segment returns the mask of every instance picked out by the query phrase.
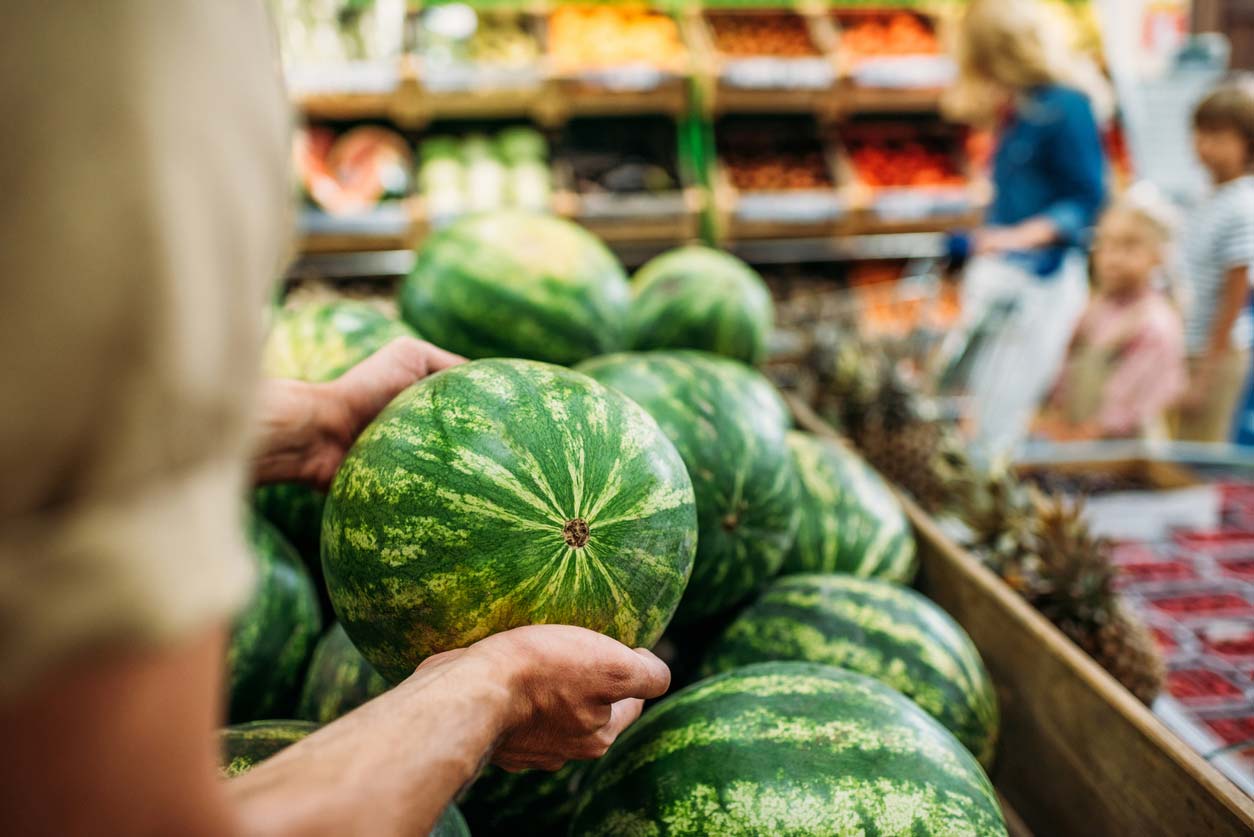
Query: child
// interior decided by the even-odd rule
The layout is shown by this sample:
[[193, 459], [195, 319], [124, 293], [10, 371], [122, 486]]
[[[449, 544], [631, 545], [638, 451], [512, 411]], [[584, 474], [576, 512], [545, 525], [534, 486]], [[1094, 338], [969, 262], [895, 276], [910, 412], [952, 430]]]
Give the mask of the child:
[[1199, 104], [1193, 117], [1196, 154], [1216, 185], [1211, 195], [1192, 211], [1184, 247], [1186, 276], [1191, 286], [1192, 305], [1186, 323], [1187, 350], [1189, 355], [1190, 387], [1181, 404], [1177, 434], [1180, 439], [1216, 442], [1226, 440], [1249, 360], [1250, 320], [1241, 316], [1249, 291], [1250, 265], [1254, 258], [1254, 177], [1249, 176], [1254, 157], [1254, 93], [1249, 82], [1230, 82], [1214, 90]]
[[1167, 260], [1171, 223], [1166, 211], [1147, 201], [1126, 197], [1102, 214], [1093, 245], [1091, 263], [1097, 291], [1089, 302], [1072, 339], [1061, 377], [1037, 428], [1040, 433], [1058, 440], [1161, 437], [1164, 411], [1183, 393], [1186, 383], [1183, 328], [1179, 312], [1154, 284]]

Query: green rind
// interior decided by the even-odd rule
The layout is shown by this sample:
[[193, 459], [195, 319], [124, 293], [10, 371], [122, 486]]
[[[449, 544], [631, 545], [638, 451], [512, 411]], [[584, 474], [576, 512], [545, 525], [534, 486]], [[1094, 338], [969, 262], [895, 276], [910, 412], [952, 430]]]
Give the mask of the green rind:
[[784, 439], [788, 419], [778, 394], [763, 376], [743, 364], [703, 352], [688, 351], [611, 354], [582, 364], [578, 369], [632, 397], [652, 415], [680, 452], [691, 476], [696, 497], [700, 536], [692, 578], [676, 618], [676, 624], [690, 624], [730, 608], [760, 589], [779, 569], [792, 544], [797, 522], [797, 481]]
[[471, 832], [462, 814], [456, 806], [450, 804], [445, 810], [433, 829], [428, 837], [471, 837]]
[[725, 252], [695, 245], [667, 252], [647, 262], [632, 279], [633, 298], [628, 323], [629, 346], [637, 350], [672, 349], [694, 349], [707, 351], [755, 365], [765, 358], [774, 319], [774, 309], [768, 289], [760, 276], [741, 260]]
[[[651, 646], [667, 626], [687, 582], [696, 546], [696, 513], [691, 482], [678, 453], [647, 413], [625, 397], [572, 370], [525, 360], [486, 360], [465, 364], [430, 377], [404, 392], [367, 428], [343, 463], [332, 486], [324, 519], [322, 554], [327, 588], [337, 614], [353, 643], [388, 681], [399, 682], [430, 654], [467, 645], [490, 634], [524, 625], [550, 623], [581, 625], [634, 646]], [[588, 543], [578, 548], [567, 545], [563, 529], [576, 518], [588, 523]]]
[[223, 776], [229, 778], [243, 774], [261, 762], [300, 740], [317, 729], [317, 724], [296, 720], [261, 720], [227, 727], [219, 731], [219, 739], [222, 756], [220, 771]]
[[262, 370], [266, 377], [295, 379], [312, 382], [332, 381], [395, 339], [419, 336], [410, 326], [384, 313], [368, 303], [350, 300], [330, 301], [277, 310], [263, 349]]
[[320, 640], [314, 652], [297, 707], [296, 717], [318, 723], [328, 723], [386, 691], [389, 685], [356, 649], [341, 626], [337, 622]]
[[623, 348], [630, 293], [626, 275], [613, 254], [595, 237], [573, 223], [552, 217], [515, 212], [498, 212], [466, 217], [431, 235], [418, 252], [414, 268], [400, 288], [402, 317], [433, 343], [470, 358], [518, 357], [569, 365], [589, 357]]
[[782, 574], [834, 572], [911, 583], [917, 571], [916, 548], [912, 529], [899, 500], [885, 481], [853, 451], [832, 440], [797, 431], [789, 432], [787, 442], [800, 482], [800, 520], [796, 539], [783, 563]]
[[[399, 337], [418, 337], [413, 329], [366, 303], [352, 300], [336, 300], [277, 310], [263, 350], [262, 369], [265, 377], [294, 379], [317, 383], [333, 380]], [[275, 525], [316, 569], [320, 531], [325, 494], [302, 484], [283, 483], [259, 487], [254, 493], [254, 507]]]
[[232, 723], [287, 716], [292, 712], [308, 660], [321, 629], [321, 618], [317, 594], [310, 576], [293, 548], [273, 526], [257, 515], [252, 515], [249, 538], [257, 565], [257, 583], [251, 601], [235, 620], [228, 652], [229, 688], [229, 717]]
[[707, 675], [731, 670], [747, 664], [777, 660], [795, 660], [839, 666], [877, 679], [907, 696], [954, 734], [986, 768], [992, 765], [999, 723], [996, 693], [980, 655], [968, 636], [944, 611], [919, 593], [895, 583], [840, 575], [801, 575], [779, 578], [733, 622], [712, 649], [702, 670]]
[[590, 762], [574, 762], [553, 773], [535, 770], [515, 774], [489, 766], [474, 783], [460, 802], [460, 806], [473, 833], [482, 837], [493, 835], [506, 835], [510, 837], [563, 835], [567, 833], [574, 810], [579, 782], [590, 766]]
[[795, 662], [755, 664], [707, 679], [665, 700], [626, 731], [592, 770], [582, 786], [571, 833], [586, 837], [653, 837], [799, 835], [1006, 835], [995, 791], [977, 762], [948, 731], [907, 699], [877, 681], [835, 667]]

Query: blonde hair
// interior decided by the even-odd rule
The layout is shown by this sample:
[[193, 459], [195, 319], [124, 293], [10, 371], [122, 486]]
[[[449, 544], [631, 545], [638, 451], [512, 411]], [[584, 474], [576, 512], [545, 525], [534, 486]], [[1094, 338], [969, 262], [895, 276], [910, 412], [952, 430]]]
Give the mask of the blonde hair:
[[1178, 262], [1179, 256], [1174, 247], [1175, 237], [1182, 223], [1181, 214], [1176, 206], [1153, 184], [1147, 181], [1141, 181], [1132, 185], [1106, 207], [1102, 214], [1102, 219], [1114, 215], [1122, 215], [1130, 219], [1152, 236], [1160, 248], [1161, 262], [1160, 273], [1155, 284], [1182, 311], [1187, 310], [1191, 302], [1191, 293], [1188, 284], [1183, 281], [1183, 273]]
[[985, 122], [995, 116], [997, 88], [1017, 93], [1042, 85], [1066, 85], [1085, 93], [1099, 119], [1109, 115], [1114, 102], [1109, 86], [1099, 70], [1090, 59], [1073, 52], [1058, 20], [1047, 13], [1041, 0], [971, 0], [951, 36], [959, 76], [942, 101], [948, 118], [966, 122]]

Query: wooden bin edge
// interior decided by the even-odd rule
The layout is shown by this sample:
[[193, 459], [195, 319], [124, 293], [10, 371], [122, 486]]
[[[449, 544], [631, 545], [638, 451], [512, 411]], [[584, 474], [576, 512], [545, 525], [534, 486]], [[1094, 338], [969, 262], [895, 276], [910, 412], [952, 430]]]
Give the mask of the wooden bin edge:
[[[1182, 741], [1110, 675], [976, 559], [952, 541], [912, 499], [898, 492], [917, 537], [926, 589], [973, 637], [1003, 693], [1003, 741], [993, 778], [1010, 803], [1036, 834], [1254, 834], [1254, 801]], [[806, 405], [791, 397], [787, 399], [800, 428], [837, 439], [838, 434]], [[1036, 659], [1006, 652], [1008, 648], [1041, 655]]]

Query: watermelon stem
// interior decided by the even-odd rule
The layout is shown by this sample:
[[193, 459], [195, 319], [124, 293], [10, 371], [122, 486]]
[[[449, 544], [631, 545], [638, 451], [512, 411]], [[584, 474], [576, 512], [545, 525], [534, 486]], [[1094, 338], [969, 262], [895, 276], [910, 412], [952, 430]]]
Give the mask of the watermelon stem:
[[563, 529], [563, 536], [568, 546], [578, 549], [584, 547], [589, 539], [589, 527], [585, 520], [581, 518], [577, 518], [567, 521]]

